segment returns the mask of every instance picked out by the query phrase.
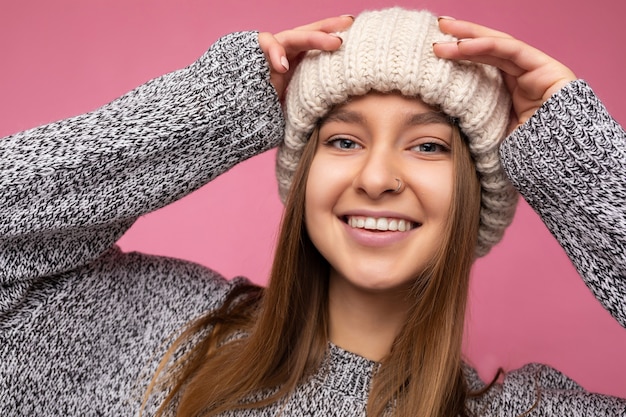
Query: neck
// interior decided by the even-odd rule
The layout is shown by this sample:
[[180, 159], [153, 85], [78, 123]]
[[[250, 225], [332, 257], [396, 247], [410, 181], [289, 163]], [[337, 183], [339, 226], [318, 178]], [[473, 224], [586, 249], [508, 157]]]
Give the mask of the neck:
[[330, 341], [341, 348], [359, 355], [371, 360], [379, 361], [389, 354], [391, 347], [405, 320], [408, 309], [407, 289], [398, 289], [382, 291], [376, 291], [359, 288], [352, 285], [343, 279], [339, 279], [331, 274], [329, 292], [329, 333]]

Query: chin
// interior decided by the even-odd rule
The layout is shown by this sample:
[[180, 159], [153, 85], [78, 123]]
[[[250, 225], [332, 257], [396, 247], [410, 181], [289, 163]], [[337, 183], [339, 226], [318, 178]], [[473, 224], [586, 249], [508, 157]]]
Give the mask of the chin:
[[375, 274], [375, 276], [367, 277], [371, 274], [371, 270], [368, 274], [353, 275], [352, 277], [343, 275], [339, 273], [334, 274], [334, 278], [331, 272], [331, 279], [342, 281], [346, 284], [364, 292], [377, 293], [383, 293], [403, 291], [408, 291], [412, 286], [416, 279], [417, 273], [408, 277], [389, 276], [385, 277], [383, 274]]

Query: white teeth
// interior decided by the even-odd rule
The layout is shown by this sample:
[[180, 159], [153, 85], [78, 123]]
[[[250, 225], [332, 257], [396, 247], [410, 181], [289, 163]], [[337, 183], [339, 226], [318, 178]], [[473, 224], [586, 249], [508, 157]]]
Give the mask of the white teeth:
[[371, 217], [367, 217], [365, 220], [364, 227], [366, 229], [375, 230], [376, 228], [376, 223], [377, 225], [376, 219]]
[[398, 231], [402, 232], [411, 230], [413, 228], [413, 224], [409, 221], [403, 219], [399, 219], [382, 217], [378, 218], [370, 217], [363, 217], [349, 216], [347, 220], [348, 223], [351, 227], [371, 230], [386, 231]]

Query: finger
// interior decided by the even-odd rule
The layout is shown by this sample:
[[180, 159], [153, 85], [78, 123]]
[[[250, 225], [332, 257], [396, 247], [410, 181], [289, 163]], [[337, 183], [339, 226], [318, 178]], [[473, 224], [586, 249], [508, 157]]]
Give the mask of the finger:
[[354, 21], [354, 16], [350, 15], [343, 15], [345, 16], [340, 16], [328, 18], [297, 27], [293, 30], [316, 31], [320, 31], [328, 33], [344, 31], [350, 27]]
[[286, 57], [286, 52], [284, 48], [276, 38], [270, 32], [259, 33], [259, 44], [264, 53], [269, 64], [272, 70], [281, 73], [288, 71], [289, 67], [289, 63]]
[[330, 34], [319, 31], [297, 30], [291, 30], [278, 33], [275, 36], [276, 40], [284, 47], [288, 58], [295, 56], [305, 51], [312, 50], [334, 51], [340, 47], [342, 43], [342, 39], [333, 34]]
[[463, 54], [469, 56], [489, 56], [513, 63], [526, 71], [532, 71], [549, 63], [553, 59], [539, 50], [523, 42], [513, 38], [481, 37], [472, 39], [464, 39], [458, 43], [459, 51]]
[[285, 49], [279, 44], [277, 44], [269, 50], [269, 61], [272, 69], [277, 72], [282, 73], [289, 71], [290, 65], [289, 61], [287, 58]]
[[511, 38], [480, 37], [482, 38], [466, 38], [456, 42], [439, 43], [434, 46], [436, 54], [441, 57], [451, 59], [464, 59], [496, 66], [502, 70], [512, 75], [519, 75], [523, 72], [527, 72], [532, 71], [553, 61], [549, 56], [538, 50], [518, 40]]
[[458, 20], [448, 17], [440, 17], [438, 20], [440, 30], [445, 33], [451, 34], [452, 35], [459, 39], [467, 38], [488, 37], [511, 38], [513, 37], [506, 33], [481, 25], [468, 21]]
[[490, 55], [481, 55], [461, 52], [458, 42], [442, 42], [433, 45], [433, 49], [436, 55], [441, 58], [456, 60], [463, 60], [490, 65], [499, 68], [504, 72], [513, 76], [518, 76], [524, 73], [526, 71], [513, 62], [509, 60]]
[[512, 38], [491, 38], [478, 38], [460, 41], [457, 45], [460, 53], [471, 60], [475, 57], [477, 61], [496, 66], [506, 73], [515, 76], [521, 76], [525, 74], [534, 74], [530, 78], [537, 84], [534, 88], [544, 88], [556, 84], [562, 85], [577, 78], [568, 67], [541, 51], [519, 40]]

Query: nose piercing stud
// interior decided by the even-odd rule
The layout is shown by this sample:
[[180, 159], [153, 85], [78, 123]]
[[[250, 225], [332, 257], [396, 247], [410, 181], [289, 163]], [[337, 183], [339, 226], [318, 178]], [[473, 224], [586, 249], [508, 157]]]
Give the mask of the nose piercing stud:
[[398, 184], [396, 188], [393, 192], [395, 193], [399, 193], [402, 188], [403, 184], [401, 180], [398, 178], [396, 178], [396, 180], [398, 183]]

